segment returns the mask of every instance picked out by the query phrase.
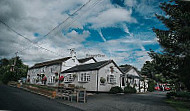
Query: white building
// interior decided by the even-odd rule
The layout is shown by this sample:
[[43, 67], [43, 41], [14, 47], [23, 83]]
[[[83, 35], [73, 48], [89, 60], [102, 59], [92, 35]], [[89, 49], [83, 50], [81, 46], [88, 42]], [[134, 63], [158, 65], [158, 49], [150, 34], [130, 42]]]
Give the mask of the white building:
[[122, 75], [122, 73], [118, 66], [117, 65], [113, 60], [108, 60], [106, 61], [102, 61], [94, 63], [84, 64], [75, 66], [67, 70], [61, 72], [61, 75], [64, 76], [64, 81], [62, 82], [66, 85], [72, 84], [78, 87], [82, 87], [86, 89], [88, 91], [104, 92], [108, 92], [111, 88], [112, 87], [116, 86], [120, 86], [121, 81], [120, 80], [120, 75]]
[[146, 82], [141, 80], [142, 77], [135, 68], [131, 67], [127, 68], [125, 67], [121, 67], [119, 68], [116, 63], [112, 60], [103, 61], [97, 62], [93, 57], [87, 58], [77, 59], [75, 55], [71, 57], [67, 57], [50, 61], [35, 64], [35, 65], [31, 67], [28, 71], [27, 78], [31, 84], [42, 84], [42, 81], [43, 77], [47, 77], [46, 85], [51, 85], [55, 86], [58, 85], [58, 81], [60, 77], [64, 77], [63, 81], [60, 83], [66, 85], [71, 85], [77, 87], [82, 87], [86, 89], [88, 91], [103, 92], [107, 92], [112, 88], [110, 87], [119, 86], [123, 88], [129, 83], [133, 88], [134, 85], [138, 92], [143, 92], [147, 90], [147, 80]]
[[121, 78], [122, 81], [121, 86], [123, 88], [129, 84], [131, 87], [135, 87], [138, 93], [139, 92], [146, 92], [148, 87], [148, 80], [147, 80], [141, 75], [139, 71], [137, 71], [137, 69], [129, 65], [128, 66], [120, 67], [120, 68], [123, 72], [124, 73]]
[[27, 79], [31, 82], [29, 83], [36, 84], [42, 84], [41, 81], [44, 76], [48, 77], [47, 78], [47, 85], [55, 85], [56, 82], [57, 84], [58, 78], [59, 80], [60, 74], [61, 72], [70, 68], [77, 65], [82, 64], [89, 63], [93, 63], [97, 61], [95, 59], [91, 57], [91, 58], [78, 59], [74, 56], [72, 57], [67, 57], [59, 59], [48, 61], [40, 63], [35, 64], [34, 66], [30, 67], [27, 74]]

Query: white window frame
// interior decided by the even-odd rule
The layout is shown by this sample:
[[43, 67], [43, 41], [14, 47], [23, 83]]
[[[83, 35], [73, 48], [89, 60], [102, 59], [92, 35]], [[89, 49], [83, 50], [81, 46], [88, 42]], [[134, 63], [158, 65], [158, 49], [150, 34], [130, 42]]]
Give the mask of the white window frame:
[[73, 74], [67, 74], [64, 78], [64, 82], [73, 82], [74, 80]]
[[89, 82], [90, 80], [90, 74], [85, 72], [86, 73], [80, 73], [78, 77], [78, 81], [81, 82]]
[[110, 84], [116, 84], [116, 76], [112, 74], [108, 74], [110, 75], [107, 75], [107, 82]]

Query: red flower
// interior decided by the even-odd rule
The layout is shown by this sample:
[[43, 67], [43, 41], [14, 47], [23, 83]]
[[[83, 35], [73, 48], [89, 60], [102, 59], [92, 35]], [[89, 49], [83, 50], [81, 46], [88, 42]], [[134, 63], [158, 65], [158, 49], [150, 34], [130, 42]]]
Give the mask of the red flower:
[[42, 80], [43, 81], [47, 81], [47, 77], [45, 75]]
[[61, 82], [64, 78], [64, 76], [60, 76], [59, 79]]

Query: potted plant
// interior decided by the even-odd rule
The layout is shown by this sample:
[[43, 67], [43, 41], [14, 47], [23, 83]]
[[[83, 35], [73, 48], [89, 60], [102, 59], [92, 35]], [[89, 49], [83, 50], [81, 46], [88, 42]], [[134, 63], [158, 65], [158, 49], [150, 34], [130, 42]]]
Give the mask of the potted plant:
[[73, 75], [74, 80], [77, 76], [76, 74], [73, 74]]
[[45, 75], [42, 80], [44, 84], [46, 84], [47, 78]]
[[63, 82], [64, 78], [64, 76], [60, 76], [59, 79], [60, 82]]
[[102, 77], [100, 79], [101, 84], [104, 85], [106, 81], [106, 79]]

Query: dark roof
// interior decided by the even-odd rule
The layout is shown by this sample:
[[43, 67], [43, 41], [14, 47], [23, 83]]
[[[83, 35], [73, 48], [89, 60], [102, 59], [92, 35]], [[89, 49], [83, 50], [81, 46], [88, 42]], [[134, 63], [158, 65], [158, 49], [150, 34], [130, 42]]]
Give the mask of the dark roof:
[[[125, 65], [123, 66], [118, 67], [125, 73], [129, 72], [131, 69], [134, 69], [141, 78], [141, 75], [139, 71], [134, 67], [130, 65]], [[135, 76], [133, 75], [128, 75], [131, 76]]]
[[86, 58], [78, 59], [79, 63], [83, 63], [88, 61], [92, 59], [96, 62], [97, 62], [95, 58], [93, 57], [88, 57], [90, 58]]
[[97, 70], [111, 63], [113, 63], [119, 68], [116, 63], [112, 60], [105, 60], [107, 61], [102, 61], [94, 63], [79, 65], [75, 66], [60, 73], [69, 73], [73, 72], [88, 71]]
[[130, 69], [134, 68], [131, 66], [127, 66], [125, 67], [119, 67], [124, 73], [128, 73], [126, 72], [130, 71]]
[[30, 69], [37, 68], [45, 66], [47, 66], [55, 64], [59, 64], [65, 61], [66, 61], [72, 57], [66, 57], [64, 58], [58, 59], [44, 62], [40, 63], [37, 63], [33, 66], [28, 69]]

